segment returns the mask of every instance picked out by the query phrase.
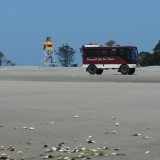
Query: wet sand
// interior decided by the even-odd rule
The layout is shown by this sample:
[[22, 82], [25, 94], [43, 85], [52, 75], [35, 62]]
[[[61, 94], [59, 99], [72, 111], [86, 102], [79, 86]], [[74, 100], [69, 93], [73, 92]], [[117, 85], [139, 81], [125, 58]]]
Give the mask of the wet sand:
[[[113, 160], [117, 159], [124, 160], [137, 159], [142, 160], [151, 159], [158, 160], [160, 155], [160, 140], [159, 136], [160, 132], [160, 99], [159, 68], [153, 69], [144, 68], [138, 70], [133, 76], [123, 76], [115, 71], [109, 71], [100, 76], [92, 76], [85, 72], [84, 69], [72, 68], [64, 70], [57, 68], [56, 70], [50, 69], [39, 69], [32, 67], [28, 68], [0, 68], [0, 84], [1, 88], [0, 93], [0, 146], [4, 146], [7, 148], [11, 145], [15, 146], [15, 151], [4, 150], [0, 150], [0, 154], [4, 153], [13, 158], [20, 159], [24, 156], [28, 159], [42, 159], [43, 156], [39, 156], [45, 151], [44, 145], [49, 144], [49, 149], [55, 146], [62, 142], [67, 142], [64, 147], [70, 147], [71, 150], [80, 145], [86, 148], [85, 155], [93, 159], [109, 159]], [[81, 152], [73, 153], [57, 152], [44, 153], [56, 156], [63, 154], [63, 156], [75, 157]], [[87, 149], [95, 149], [99, 148], [101, 149], [95, 153], [100, 153], [108, 154], [108, 156], [101, 156], [95, 155]], [[90, 134], [93, 140], [97, 143], [89, 144], [85, 141]], [[111, 153], [121, 153], [126, 155], [116, 156]], [[34, 130], [25, 129], [22, 127], [33, 127]], [[141, 136], [131, 136], [139, 132]], [[34, 142], [31, 145], [25, 144], [30, 141]], [[103, 147], [108, 147], [110, 150], [103, 150]], [[117, 121], [120, 126], [114, 126]], [[111, 134], [112, 131], [116, 131], [116, 134]], [[115, 151], [116, 148], [122, 148], [118, 151]], [[150, 154], [145, 154], [146, 151], [150, 151]], [[16, 153], [22, 151], [23, 155]], [[142, 137], [149, 137], [149, 139], [145, 139]], [[75, 118], [76, 114], [80, 118]], [[111, 120], [112, 117], [117, 119]], [[58, 160], [58, 157], [53, 158]]]

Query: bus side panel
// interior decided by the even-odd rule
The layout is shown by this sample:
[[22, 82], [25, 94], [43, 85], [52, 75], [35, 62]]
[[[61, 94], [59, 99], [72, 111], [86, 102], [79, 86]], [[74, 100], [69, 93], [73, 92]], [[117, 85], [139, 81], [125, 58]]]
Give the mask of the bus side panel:
[[105, 56], [107, 57], [103, 56], [97, 56], [99, 57], [95, 56], [92, 56], [94, 57], [88, 56], [90, 57], [83, 57], [83, 64], [99, 64], [103, 65], [108, 64], [128, 64], [128, 62], [123, 59], [119, 56]]

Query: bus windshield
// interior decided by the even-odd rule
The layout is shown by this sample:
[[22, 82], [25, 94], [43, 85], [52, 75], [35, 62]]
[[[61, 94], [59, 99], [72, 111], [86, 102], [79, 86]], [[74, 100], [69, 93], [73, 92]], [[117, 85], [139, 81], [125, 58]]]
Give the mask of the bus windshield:
[[132, 48], [131, 52], [132, 50], [132, 59], [137, 61], [138, 59], [139, 61], [138, 50], [136, 48]]

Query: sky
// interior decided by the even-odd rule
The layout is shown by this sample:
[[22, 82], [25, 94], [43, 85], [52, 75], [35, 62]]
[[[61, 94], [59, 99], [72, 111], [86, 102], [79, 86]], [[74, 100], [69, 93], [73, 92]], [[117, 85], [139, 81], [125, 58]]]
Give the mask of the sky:
[[[43, 45], [47, 36], [50, 36], [54, 44], [54, 50], [58, 51], [58, 48], [67, 43], [70, 46], [76, 51], [75, 61], [80, 68], [82, 65], [82, 58], [79, 49], [83, 45], [91, 43], [95, 43], [103, 45], [110, 40], [114, 40], [119, 45], [128, 45], [137, 46], [139, 52], [145, 51], [148, 52], [153, 53], [153, 49], [160, 39], [160, 0], [0, 0], [0, 52], [3, 52], [6, 58], [10, 60], [18, 66], [41, 66], [41, 61], [43, 50]], [[58, 67], [62, 65], [58, 62], [58, 58], [56, 55], [56, 61]]]

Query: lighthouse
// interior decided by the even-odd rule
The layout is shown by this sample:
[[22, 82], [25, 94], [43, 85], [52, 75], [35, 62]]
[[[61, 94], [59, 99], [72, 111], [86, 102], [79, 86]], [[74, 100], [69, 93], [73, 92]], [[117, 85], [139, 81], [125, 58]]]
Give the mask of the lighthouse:
[[43, 51], [42, 55], [41, 64], [43, 67], [56, 67], [55, 57], [54, 50], [54, 44], [52, 40], [51, 41], [51, 37], [47, 36], [49, 37], [46, 37], [46, 40], [43, 45]]

